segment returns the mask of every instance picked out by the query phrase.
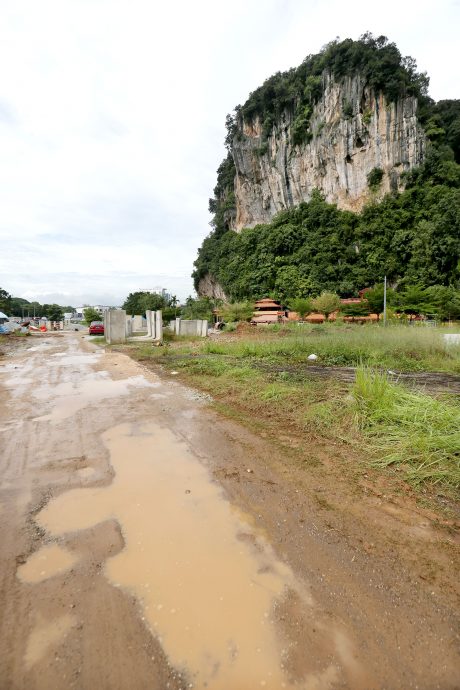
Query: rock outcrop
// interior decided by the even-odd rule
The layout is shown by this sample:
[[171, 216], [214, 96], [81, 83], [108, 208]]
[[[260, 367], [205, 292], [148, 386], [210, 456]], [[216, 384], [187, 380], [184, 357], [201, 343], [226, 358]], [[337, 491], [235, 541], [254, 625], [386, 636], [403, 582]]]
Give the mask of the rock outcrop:
[[211, 274], [208, 273], [200, 279], [198, 284], [197, 293], [201, 296], [206, 296], [218, 300], [228, 301], [227, 297], [223, 289], [219, 283]]
[[[339, 208], [359, 211], [371, 197], [380, 198], [387, 192], [401, 188], [401, 174], [422, 163], [426, 146], [425, 134], [417, 119], [417, 98], [410, 96], [401, 98], [395, 102], [388, 102], [382, 93], [373, 93], [360, 76], [346, 77], [338, 83], [327, 72], [323, 76], [322, 95], [314, 107], [309, 126], [312, 137], [308, 143], [294, 145], [292, 133], [293, 115], [286, 110], [274, 125], [266, 141], [262, 141], [262, 125], [258, 117], [252, 122], [240, 121], [233, 141], [232, 150], [236, 171], [234, 186], [237, 213], [229, 226], [236, 230], [268, 222], [280, 211], [309, 200], [314, 189], [318, 188], [328, 202], [337, 204]], [[371, 190], [367, 177], [374, 168], [383, 171], [382, 181]]]

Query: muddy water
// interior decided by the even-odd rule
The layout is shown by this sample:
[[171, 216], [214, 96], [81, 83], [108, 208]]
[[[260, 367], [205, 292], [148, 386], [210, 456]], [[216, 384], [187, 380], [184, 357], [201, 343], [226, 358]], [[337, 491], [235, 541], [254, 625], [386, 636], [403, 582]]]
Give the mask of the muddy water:
[[56, 544], [51, 544], [43, 547], [37, 551], [22, 565], [17, 569], [17, 575], [21, 581], [29, 583], [34, 583], [42, 581], [55, 575], [60, 574], [71, 568], [77, 559], [67, 550]]
[[128, 395], [133, 388], [154, 387], [142, 375], [134, 376], [126, 379], [114, 380], [107, 377], [104, 372], [100, 372], [96, 380], [94, 374], [85, 379], [81, 380], [76, 383], [69, 381], [65, 381], [52, 386], [52, 394], [50, 384], [43, 385], [33, 392], [34, 397], [40, 400], [53, 399], [53, 406], [49, 414], [36, 417], [33, 421], [46, 421], [57, 422], [70, 417], [88, 405], [96, 403], [106, 398]]
[[116, 426], [103, 435], [116, 475], [110, 487], [72, 490], [53, 500], [38, 516], [38, 523], [55, 535], [82, 529], [111, 518], [116, 519], [121, 527], [125, 542], [123, 551], [106, 562], [105, 573], [113, 584], [125, 588], [136, 595], [142, 607], [145, 622], [159, 639], [172, 664], [185, 673], [189, 687], [217, 690], [252, 690], [259, 687], [275, 690], [291, 686], [281, 664], [284, 643], [272, 620], [274, 608], [287, 590], [296, 586], [291, 570], [278, 560], [270, 547], [226, 501], [204, 467], [172, 432], [153, 423]]

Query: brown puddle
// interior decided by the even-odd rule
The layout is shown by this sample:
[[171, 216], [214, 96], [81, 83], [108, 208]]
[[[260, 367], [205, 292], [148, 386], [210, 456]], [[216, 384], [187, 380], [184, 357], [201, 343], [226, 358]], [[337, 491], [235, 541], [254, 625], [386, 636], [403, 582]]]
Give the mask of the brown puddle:
[[140, 375], [118, 380], [114, 380], [106, 377], [101, 373], [97, 379], [92, 373], [90, 378], [84, 379], [77, 383], [69, 382], [63, 382], [52, 386], [52, 395], [50, 395], [51, 386], [47, 384], [43, 385], [33, 393], [36, 398], [47, 400], [52, 399], [54, 404], [50, 413], [33, 419], [36, 421], [47, 421], [56, 422], [72, 416], [81, 409], [92, 403], [97, 402], [103, 399], [118, 396], [128, 395], [133, 387], [138, 388], [152, 387], [156, 386]]
[[186, 674], [188, 687], [216, 690], [250, 690], [261, 687], [276, 690], [286, 687], [327, 688], [336, 677], [337, 669], [330, 665], [319, 675], [311, 675], [296, 685], [283, 668], [286, 641], [272, 620], [274, 609], [288, 591], [295, 589], [309, 608], [311, 604], [308, 594], [300, 590], [289, 567], [278, 560], [271, 547], [226, 500], [206, 469], [173, 433], [152, 423], [135, 426], [127, 424], [112, 428], [103, 435], [115, 473], [113, 483], [107, 487], [74, 489], [51, 501], [36, 517], [39, 524], [55, 535], [87, 528], [112, 517], [120, 524], [125, 542], [124, 550], [106, 562], [105, 574], [115, 586], [121, 586], [136, 595], [142, 606], [143, 619], [160, 641], [172, 665]]
[[52, 544], [41, 548], [30, 556], [26, 562], [17, 569], [17, 576], [22, 582], [29, 583], [36, 583], [62, 573], [71, 568], [76, 561], [76, 557], [67, 550], [61, 547], [56, 544]]

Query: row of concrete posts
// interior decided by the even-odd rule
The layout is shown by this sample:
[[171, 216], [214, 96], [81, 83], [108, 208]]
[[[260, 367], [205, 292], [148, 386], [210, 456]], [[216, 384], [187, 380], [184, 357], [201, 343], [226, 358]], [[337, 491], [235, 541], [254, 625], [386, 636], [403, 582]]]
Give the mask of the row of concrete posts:
[[[155, 311], [146, 311], [146, 326], [143, 322], [142, 316], [136, 315], [135, 317], [127, 316], [126, 311], [119, 309], [113, 309], [105, 312], [104, 317], [104, 330], [105, 338], [108, 344], [125, 343], [128, 339], [134, 341], [151, 341], [160, 344], [163, 340], [163, 331], [162, 314], [161, 310]], [[133, 336], [133, 333], [145, 331], [145, 335]]]
[[[145, 319], [139, 315], [131, 316], [126, 314], [126, 310], [116, 309], [106, 311], [104, 317], [104, 328], [105, 338], [108, 344], [124, 343], [128, 340], [133, 341], [151, 341], [157, 344], [161, 344], [163, 340], [163, 333], [162, 310], [154, 311], [147, 310]], [[195, 320], [186, 320], [177, 317], [169, 326], [176, 335], [189, 336], [208, 337], [208, 321], [199, 319]]]

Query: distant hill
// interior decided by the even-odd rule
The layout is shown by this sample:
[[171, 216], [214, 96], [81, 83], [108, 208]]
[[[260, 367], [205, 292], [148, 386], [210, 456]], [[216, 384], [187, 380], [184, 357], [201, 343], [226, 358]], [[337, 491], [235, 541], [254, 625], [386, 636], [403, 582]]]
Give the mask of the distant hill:
[[212, 231], [198, 251], [194, 274], [195, 286], [200, 295], [241, 299], [271, 295], [283, 299], [318, 293], [324, 289], [335, 290], [343, 296], [355, 295], [358, 289], [379, 282], [385, 273], [393, 284], [457, 285], [460, 278], [460, 100], [445, 100], [435, 103], [428, 95], [428, 76], [418, 73], [414, 59], [402, 57], [396, 46], [387, 39], [366, 34], [359, 40], [333, 41], [317, 55], [307, 57], [298, 68], [272, 76], [227, 118], [227, 156], [219, 168], [210, 210], [214, 214]]

